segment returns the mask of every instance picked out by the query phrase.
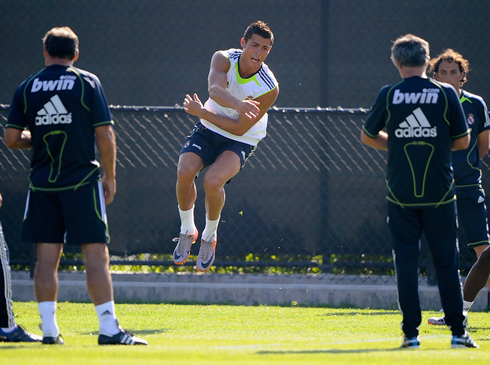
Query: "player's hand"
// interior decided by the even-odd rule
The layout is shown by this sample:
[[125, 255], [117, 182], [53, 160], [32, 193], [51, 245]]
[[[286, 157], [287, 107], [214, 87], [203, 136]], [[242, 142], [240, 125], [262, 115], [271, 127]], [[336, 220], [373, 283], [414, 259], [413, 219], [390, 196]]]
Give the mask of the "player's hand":
[[246, 99], [246, 100], [239, 101], [235, 107], [235, 110], [240, 114], [244, 114], [247, 118], [252, 119], [258, 116], [260, 110], [258, 106], [260, 105], [260, 102], [254, 100], [250, 100]]
[[0, 195], [0, 209], [2, 206], [3, 199], [1, 193]]
[[193, 98], [188, 94], [187, 93], [183, 103], [184, 109], [187, 113], [199, 117], [198, 113], [202, 110], [203, 106], [203, 105], [198, 96], [195, 92], [194, 94], [194, 98]]
[[116, 191], [116, 181], [115, 179], [111, 179], [104, 176], [102, 179], [102, 183], [104, 191], [105, 203], [107, 205], [111, 204], [114, 199], [114, 198]]

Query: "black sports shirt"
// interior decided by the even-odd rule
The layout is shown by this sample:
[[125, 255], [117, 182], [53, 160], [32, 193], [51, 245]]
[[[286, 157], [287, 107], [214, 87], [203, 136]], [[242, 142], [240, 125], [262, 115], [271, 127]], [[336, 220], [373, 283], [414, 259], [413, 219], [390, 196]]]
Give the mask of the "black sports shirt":
[[380, 91], [363, 127], [364, 132], [374, 139], [384, 127], [388, 135], [387, 200], [404, 207], [433, 207], [455, 200], [452, 164], [451, 142], [470, 133], [458, 96], [452, 86], [428, 79], [415, 76], [401, 80], [396, 84], [383, 87]]
[[33, 154], [31, 161], [31, 171], [30, 175], [31, 189], [46, 190], [57, 190], [74, 189], [82, 184], [100, 179], [99, 165], [95, 157], [95, 140], [94, 127], [113, 124], [111, 114], [100, 81], [95, 75], [72, 66], [53, 65], [43, 69], [27, 78], [16, 90], [10, 107], [10, 111], [6, 128], [28, 129], [31, 133]]

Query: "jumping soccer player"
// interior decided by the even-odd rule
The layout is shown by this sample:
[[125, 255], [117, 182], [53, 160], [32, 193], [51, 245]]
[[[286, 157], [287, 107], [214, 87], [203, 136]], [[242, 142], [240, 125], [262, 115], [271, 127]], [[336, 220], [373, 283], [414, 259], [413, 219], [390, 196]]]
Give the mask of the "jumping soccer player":
[[388, 224], [393, 247], [394, 262], [397, 279], [398, 301], [403, 318], [402, 327], [405, 336], [401, 348], [419, 348], [418, 329], [422, 319], [418, 290], [419, 245], [422, 233], [427, 237], [437, 275], [442, 304], [446, 314], [446, 320], [452, 332], [451, 348], [478, 347], [465, 330], [462, 299], [459, 278], [459, 254], [457, 244], [457, 219], [452, 167], [452, 150], [467, 149], [470, 140], [469, 131], [458, 96], [452, 86], [427, 79], [426, 70], [429, 60], [429, 43], [420, 38], [409, 34], [397, 39], [392, 46], [391, 58], [402, 78], [400, 82], [382, 88], [361, 132], [361, 141], [368, 146], [388, 151], [387, 186]]
[[200, 118], [183, 147], [178, 161], [176, 191], [181, 221], [180, 235], [173, 256], [175, 264], [183, 264], [188, 259], [192, 244], [198, 239], [198, 232], [194, 220], [194, 206], [197, 195], [195, 179], [199, 172], [207, 167], [203, 183], [205, 192], [206, 224], [201, 236], [201, 244], [196, 264], [197, 270], [204, 272], [210, 269], [214, 261], [217, 241], [217, 229], [222, 209], [225, 202], [225, 192], [224, 185], [241, 170], [261, 139], [265, 138], [268, 118], [267, 111], [274, 104], [279, 92], [278, 84], [273, 74], [264, 62], [271, 50], [274, 40], [272, 31], [263, 21], [256, 21], [247, 28], [241, 41], [242, 50], [236, 49], [215, 52], [212, 58], [208, 79], [209, 98], [203, 106], [197, 95], [186, 95], [183, 104], [186, 112]]

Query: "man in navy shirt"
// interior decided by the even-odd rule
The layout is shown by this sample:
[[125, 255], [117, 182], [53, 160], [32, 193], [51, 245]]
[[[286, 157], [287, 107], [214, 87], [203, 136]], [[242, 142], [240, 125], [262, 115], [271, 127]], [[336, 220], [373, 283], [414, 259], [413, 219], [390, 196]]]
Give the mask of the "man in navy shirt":
[[431, 250], [438, 280], [442, 304], [446, 314], [446, 320], [452, 331], [451, 348], [478, 347], [465, 330], [461, 291], [459, 283], [456, 210], [451, 150], [466, 149], [469, 142], [469, 129], [456, 93], [452, 86], [428, 79], [425, 72], [429, 61], [429, 44], [421, 38], [409, 34], [396, 39], [391, 50], [391, 58], [402, 78], [398, 83], [381, 88], [361, 133], [361, 141], [368, 146], [388, 151], [387, 186], [388, 223], [392, 242], [395, 268], [397, 278], [398, 300], [403, 319], [402, 326], [404, 337], [401, 348], [419, 348], [418, 329], [421, 322], [421, 311], [418, 293], [418, 270], [419, 248], [422, 232], [426, 235]]
[[[147, 345], [146, 341], [134, 336], [120, 327], [115, 315], [112, 281], [109, 269], [108, 233], [105, 207], [112, 202], [116, 189], [116, 145], [112, 117], [100, 81], [95, 75], [72, 66], [79, 56], [78, 37], [69, 27], [52, 28], [43, 38], [45, 67], [29, 77], [17, 88], [12, 101], [4, 138], [8, 148], [32, 149], [30, 181], [23, 226], [23, 240], [37, 243], [37, 261], [34, 274], [35, 290], [42, 322], [43, 344], [64, 344], [56, 319], [56, 306], [58, 286], [57, 272], [64, 244], [80, 245], [84, 256], [88, 292], [94, 304], [99, 321], [99, 344]], [[98, 162], [95, 157], [95, 145], [98, 150], [105, 175], [100, 176]]]
[[[471, 140], [468, 149], [453, 151], [453, 164], [457, 203], [458, 218], [459, 224], [464, 230], [469, 248], [474, 250], [478, 259], [489, 244], [489, 238], [487, 216], [487, 210], [485, 204], [485, 193], [482, 187], [481, 158], [489, 151], [490, 122], [487, 107], [483, 99], [479, 96], [462, 89], [462, 87], [466, 81], [469, 70], [469, 62], [460, 54], [449, 48], [429, 62], [435, 79], [453, 85], [460, 99], [468, 125], [471, 129]], [[439, 325], [445, 325], [445, 317], [433, 317], [428, 320], [428, 324]], [[469, 310], [472, 303], [464, 300], [463, 308], [465, 312]]]

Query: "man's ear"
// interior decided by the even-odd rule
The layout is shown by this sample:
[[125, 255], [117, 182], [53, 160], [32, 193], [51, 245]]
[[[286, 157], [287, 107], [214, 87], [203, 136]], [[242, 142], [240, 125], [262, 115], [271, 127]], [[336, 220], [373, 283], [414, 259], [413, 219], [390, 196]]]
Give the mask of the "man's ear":
[[244, 48], [246, 44], [246, 40], [245, 42], [244, 38], [241, 38], [241, 44], [242, 48]]
[[79, 57], [79, 51], [77, 51], [76, 50], [75, 55], [73, 59], [73, 62], [77, 61]]

